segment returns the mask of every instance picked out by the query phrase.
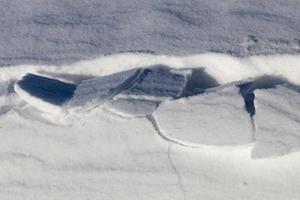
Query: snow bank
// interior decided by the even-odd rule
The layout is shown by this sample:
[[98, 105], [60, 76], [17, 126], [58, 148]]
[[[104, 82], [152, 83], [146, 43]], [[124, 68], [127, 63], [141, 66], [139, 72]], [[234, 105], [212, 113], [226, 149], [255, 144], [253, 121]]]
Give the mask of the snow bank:
[[136, 68], [143, 67], [147, 67], [157, 65], [165, 65], [171, 68], [183, 69], [190, 68], [201, 68], [205, 69], [205, 72], [214, 78], [218, 83], [223, 84], [243, 79], [260, 76], [265, 74], [277, 76], [281, 76], [296, 84], [300, 84], [299, 78], [300, 76], [300, 70], [299, 66], [300, 62], [300, 56], [296, 55], [279, 55], [265, 56], [263, 55], [240, 58], [224, 54], [212, 53], [206, 53], [187, 56], [174, 56], [158, 55], [126, 53], [100, 57], [93, 60], [82, 61], [69, 65], [50, 66], [34, 65], [25, 65], [6, 67], [1, 67], [0, 81], [15, 79], [19, 79], [27, 73], [33, 73], [42, 72], [50, 74], [53, 73], [58, 76], [62, 74], [66, 75], [97, 76], [101, 76]]
[[218, 145], [222, 146], [227, 145], [244, 145], [252, 142], [253, 130], [250, 117], [245, 110], [243, 99], [239, 93], [239, 89], [233, 86], [231, 87], [227, 87], [200, 95], [173, 101], [168, 101], [160, 105], [158, 109], [153, 114], [162, 133], [168, 138], [172, 138], [172, 140], [180, 141], [180, 143], [206, 145]]

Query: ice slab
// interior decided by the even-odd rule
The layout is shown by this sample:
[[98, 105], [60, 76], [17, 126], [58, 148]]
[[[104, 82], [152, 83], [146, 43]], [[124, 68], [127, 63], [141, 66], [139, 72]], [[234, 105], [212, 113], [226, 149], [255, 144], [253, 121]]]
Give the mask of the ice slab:
[[255, 93], [256, 98], [255, 99], [256, 113], [254, 117], [256, 128], [255, 138], [257, 142], [254, 147], [252, 154], [252, 157], [258, 158], [274, 156], [279, 156], [287, 153], [300, 147], [300, 95], [299, 91], [283, 85], [280, 85], [273, 89], [256, 90]]
[[123, 91], [122, 94], [124, 96], [132, 96], [135, 98], [149, 98], [161, 100], [166, 99], [180, 97], [186, 82], [186, 76], [182, 74], [174, 72], [170, 68], [163, 66], [153, 66], [155, 67], [145, 69], [137, 81], [128, 89]]
[[222, 88], [196, 96], [188, 98], [184, 98], [172, 101], [167, 101], [159, 106], [159, 107], [153, 114], [159, 127], [166, 137], [179, 141], [182, 143], [193, 144], [216, 145], [244, 145], [252, 142], [252, 127], [251, 120], [244, 108], [244, 104], [242, 96], [239, 94], [239, 90], [234, 85]]
[[139, 76], [141, 69], [134, 69], [132, 70], [124, 71], [105, 76], [95, 78], [86, 80], [79, 84], [72, 99], [69, 104], [69, 107], [92, 107], [96, 105], [101, 105], [106, 101], [112, 99], [116, 95], [122, 91], [130, 86]]

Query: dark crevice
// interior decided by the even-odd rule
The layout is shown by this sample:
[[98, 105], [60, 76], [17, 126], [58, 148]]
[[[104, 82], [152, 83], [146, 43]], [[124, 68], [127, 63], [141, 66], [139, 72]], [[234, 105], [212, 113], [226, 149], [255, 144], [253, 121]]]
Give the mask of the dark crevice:
[[274, 88], [278, 85], [282, 85], [283, 84], [288, 83], [288, 81], [282, 77], [265, 75], [257, 78], [252, 81], [251, 81], [237, 85], [238, 86], [240, 90], [240, 94], [243, 96], [245, 104], [245, 107], [247, 111], [250, 115], [252, 118], [255, 114], [255, 107], [254, 103], [255, 97], [254, 91], [257, 89], [267, 89]]
[[194, 68], [196, 69], [192, 69], [192, 73], [189, 75], [185, 88], [182, 93], [180, 97], [187, 97], [204, 93], [207, 89], [217, 87], [219, 86], [219, 84], [215, 78], [206, 73], [204, 68]]
[[24, 90], [28, 93], [33, 96], [41, 99], [47, 102], [51, 103], [55, 105], [61, 105], [65, 102], [73, 97], [75, 89], [76, 89], [76, 85], [63, 82], [58, 80], [45, 77], [32, 74], [29, 73], [26, 75], [19, 81], [17, 83], [20, 88]]

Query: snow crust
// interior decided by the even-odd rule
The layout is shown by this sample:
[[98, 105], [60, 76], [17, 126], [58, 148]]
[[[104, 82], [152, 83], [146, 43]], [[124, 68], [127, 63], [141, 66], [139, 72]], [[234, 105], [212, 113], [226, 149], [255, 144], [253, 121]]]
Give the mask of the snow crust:
[[237, 87], [231, 86], [232, 87], [227, 87], [200, 95], [173, 101], [168, 101], [159, 106], [159, 108], [153, 113], [161, 130], [166, 136], [184, 143], [197, 145], [217, 145], [221, 146], [240, 145], [244, 145], [253, 142], [251, 120], [247, 112], [245, 112], [245, 105]]

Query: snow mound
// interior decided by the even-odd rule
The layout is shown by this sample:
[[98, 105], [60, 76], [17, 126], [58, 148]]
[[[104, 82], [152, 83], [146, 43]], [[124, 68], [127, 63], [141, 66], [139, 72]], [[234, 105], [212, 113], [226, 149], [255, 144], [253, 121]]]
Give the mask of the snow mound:
[[188, 98], [184, 98], [173, 101], [168, 101], [160, 105], [158, 109], [153, 113], [158, 125], [167, 138], [178, 141], [182, 143], [191, 144], [218, 145], [244, 145], [252, 142], [252, 127], [251, 120], [244, 108], [243, 98], [239, 93], [238, 87], [230, 86]]
[[255, 99], [256, 113], [254, 116], [256, 127], [255, 139], [257, 140], [252, 153], [252, 157], [257, 158], [263, 158], [273, 156], [279, 156], [287, 153], [300, 147], [300, 97], [299, 88], [294, 88], [289, 86], [280, 85], [273, 89], [264, 89], [255, 91]]

